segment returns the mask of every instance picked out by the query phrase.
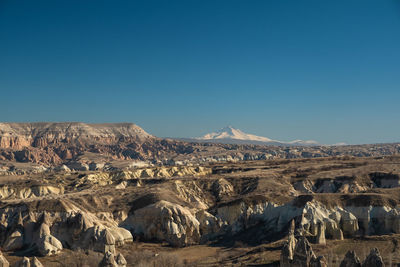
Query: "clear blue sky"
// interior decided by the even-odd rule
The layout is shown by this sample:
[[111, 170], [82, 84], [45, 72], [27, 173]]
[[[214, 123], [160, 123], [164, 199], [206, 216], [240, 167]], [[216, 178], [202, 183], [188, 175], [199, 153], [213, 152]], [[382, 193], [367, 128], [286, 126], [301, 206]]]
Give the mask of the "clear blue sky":
[[281, 140], [312, 139], [325, 143], [345, 142], [350, 143], [400, 142], [400, 1], [389, 0], [273, 1], [197, 0], [169, 1], [103, 1], [99, 0], [37, 1], [0, 0], [0, 121], [40, 121], [135, 122], [153, 135], [183, 137], [198, 136], [230, 124], [244, 131]]

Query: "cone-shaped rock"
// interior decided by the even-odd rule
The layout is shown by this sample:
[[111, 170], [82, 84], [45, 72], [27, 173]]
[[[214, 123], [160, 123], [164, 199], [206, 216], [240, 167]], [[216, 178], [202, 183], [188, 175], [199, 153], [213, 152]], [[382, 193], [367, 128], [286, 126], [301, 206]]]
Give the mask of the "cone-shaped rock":
[[372, 248], [374, 249], [371, 249], [370, 253], [365, 260], [362, 265], [362, 267], [380, 267], [385, 266], [382, 258], [380, 255], [379, 250], [376, 248]]
[[310, 266], [310, 261], [311, 263], [312, 259], [315, 259], [316, 257], [309, 242], [308, 241], [305, 237], [300, 237], [298, 241], [297, 242], [294, 252], [293, 260], [292, 262], [292, 266]]
[[359, 258], [357, 256], [355, 252], [356, 251], [348, 251], [345, 256], [340, 265], [340, 267], [361, 267], [361, 263]]
[[42, 263], [35, 257], [34, 257], [31, 264], [31, 267], [44, 267]]

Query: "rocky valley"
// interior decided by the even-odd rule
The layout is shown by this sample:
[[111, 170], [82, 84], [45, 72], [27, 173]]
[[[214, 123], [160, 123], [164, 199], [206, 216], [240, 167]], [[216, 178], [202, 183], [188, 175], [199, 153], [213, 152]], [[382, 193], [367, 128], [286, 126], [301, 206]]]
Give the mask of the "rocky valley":
[[270, 146], [241, 144], [195, 143], [154, 137], [133, 124], [35, 123], [26, 124], [2, 123], [0, 127], [0, 266], [394, 266], [400, 263], [400, 161], [398, 144], [389, 144], [346, 146]]
[[127, 168], [146, 165], [188, 165], [221, 162], [231, 162], [252, 160], [307, 158], [313, 158], [337, 156], [352, 156], [361, 157], [394, 155], [400, 152], [400, 144], [380, 144], [335, 146], [321, 145], [305, 146], [259, 145], [248, 143], [227, 144], [203, 141], [199, 142], [190, 138], [190, 142], [169, 138], [165, 139], [156, 137], [148, 133], [138, 126], [131, 123], [116, 123], [90, 124], [77, 122], [65, 123], [44, 123], [0, 123], [0, 161], [1, 171], [13, 170], [12, 163], [31, 163], [39, 169], [48, 168], [65, 165], [72, 170], [87, 170]]

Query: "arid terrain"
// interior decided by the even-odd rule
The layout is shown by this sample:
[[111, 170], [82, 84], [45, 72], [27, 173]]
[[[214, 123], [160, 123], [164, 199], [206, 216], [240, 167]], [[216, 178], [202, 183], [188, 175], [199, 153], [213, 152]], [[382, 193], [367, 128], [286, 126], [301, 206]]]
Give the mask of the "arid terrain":
[[0, 266], [24, 266], [21, 261], [29, 261], [32, 266], [60, 266], [339, 266], [344, 258], [357, 257], [347, 251], [354, 250], [363, 266], [371, 266], [381, 259], [387, 267], [400, 264], [400, 160], [398, 144], [348, 146], [276, 147], [249, 145], [193, 143], [153, 137], [134, 124], [113, 124], [91, 125], [79, 123], [0, 124], [0, 245], [1, 249]]

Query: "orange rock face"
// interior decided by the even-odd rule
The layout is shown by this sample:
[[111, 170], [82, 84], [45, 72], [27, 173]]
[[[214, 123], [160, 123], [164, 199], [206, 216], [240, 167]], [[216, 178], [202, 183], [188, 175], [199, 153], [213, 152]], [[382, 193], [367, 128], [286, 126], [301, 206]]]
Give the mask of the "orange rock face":
[[27, 138], [20, 136], [0, 136], [0, 148], [6, 149], [10, 148], [11, 149], [21, 149], [25, 147], [27, 147], [31, 145], [31, 141]]

